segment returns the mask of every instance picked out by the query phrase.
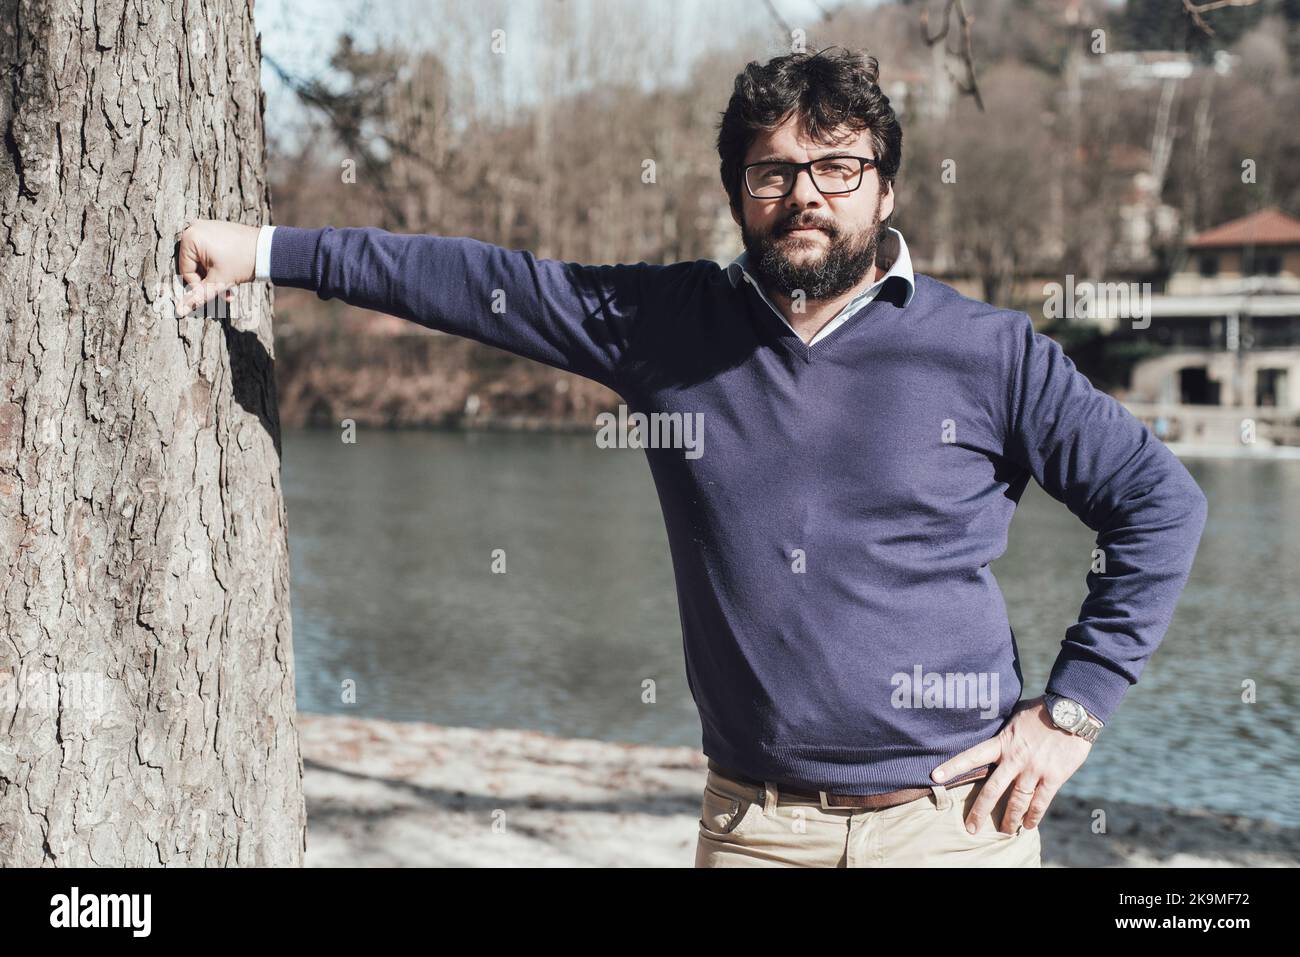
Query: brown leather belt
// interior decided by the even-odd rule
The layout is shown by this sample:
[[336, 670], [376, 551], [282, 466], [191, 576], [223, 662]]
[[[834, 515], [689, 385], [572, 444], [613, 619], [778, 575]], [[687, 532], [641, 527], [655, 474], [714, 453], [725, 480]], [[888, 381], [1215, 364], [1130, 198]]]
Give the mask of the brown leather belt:
[[[909, 802], [932, 793], [929, 787], [907, 788], [870, 795], [861, 795], [811, 790], [774, 782], [778, 792], [819, 801], [823, 809], [881, 809]], [[759, 788], [765, 788], [765, 783], [722, 766], [709, 757], [707, 764], [708, 768], [718, 774], [741, 783]], [[966, 773], [943, 783], [945, 788], [974, 781], [988, 776], [997, 765], [990, 765]]]

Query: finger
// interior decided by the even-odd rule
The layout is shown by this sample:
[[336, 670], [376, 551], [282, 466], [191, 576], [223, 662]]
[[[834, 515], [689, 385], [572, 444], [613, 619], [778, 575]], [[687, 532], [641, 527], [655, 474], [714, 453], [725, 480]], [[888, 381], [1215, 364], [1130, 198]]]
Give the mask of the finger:
[[990, 818], [993, 808], [1006, 790], [1019, 775], [1021, 769], [1002, 764], [986, 779], [978, 794], [969, 814], [965, 820], [967, 830], [971, 833], [978, 833], [986, 818]]
[[933, 770], [931, 774], [933, 780], [940, 783], [954, 778], [970, 770], [996, 762], [1001, 758], [1002, 745], [999, 737], [995, 736], [982, 742], [944, 762]]
[[195, 299], [202, 284], [202, 280], [197, 272], [192, 270], [180, 273], [186, 290], [178, 298], [176, 305], [177, 317], [184, 317], [196, 306]]
[[1037, 787], [1032, 801], [1024, 819], [1024, 828], [1029, 829], [1035, 828], [1043, 818], [1050, 804], [1059, 788], [1051, 785], [1044, 781], [1040, 781]]
[[199, 251], [192, 242], [188, 242], [181, 240], [181, 252], [177, 266], [177, 272], [183, 276], [187, 273], [199, 273]]
[[1035, 796], [1038, 784], [1037, 776], [1025, 771], [1011, 785], [1009, 798], [1001, 825], [1001, 830], [1006, 833], [1014, 833], [1021, 823]]
[[185, 297], [186, 313], [204, 304], [232, 285], [223, 277], [216, 273], [209, 273], [206, 277], [193, 285]]

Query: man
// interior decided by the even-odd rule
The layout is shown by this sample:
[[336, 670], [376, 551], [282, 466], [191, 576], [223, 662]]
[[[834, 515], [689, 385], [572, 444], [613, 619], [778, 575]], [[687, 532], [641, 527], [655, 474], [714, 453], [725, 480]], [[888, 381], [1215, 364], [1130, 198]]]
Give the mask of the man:
[[[890, 228], [902, 133], [868, 56], [834, 50], [749, 64], [739, 77], [718, 133], [721, 174], [746, 251], [725, 269], [710, 261], [592, 266], [548, 260], [467, 238], [397, 235], [373, 228], [265, 229], [203, 221], [182, 236], [179, 268], [192, 289], [181, 310], [256, 275], [472, 338], [605, 383], [642, 414], [703, 416], [702, 455], [662, 446], [645, 449], [665, 517], [676, 579], [689, 684], [700, 713], [709, 770], [699, 825], [696, 866], [1041, 865], [1038, 823], [1162, 638], [1190, 569], [1207, 513], [1206, 498], [1178, 460], [1116, 401], [1096, 390], [1026, 316], [969, 299], [930, 277], [914, 274], [903, 235]], [[1086, 575], [1089, 594], [1051, 672], [1046, 695], [1020, 702], [1022, 679], [1016, 644], [990, 563], [1003, 552], [1014, 507], [1032, 477], [1093, 530], [1106, 563]]]

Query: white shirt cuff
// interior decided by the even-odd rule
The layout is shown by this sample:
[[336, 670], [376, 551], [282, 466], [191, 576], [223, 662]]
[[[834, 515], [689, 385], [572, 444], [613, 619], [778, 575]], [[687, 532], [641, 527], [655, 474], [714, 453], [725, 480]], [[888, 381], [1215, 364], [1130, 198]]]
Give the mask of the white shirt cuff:
[[254, 279], [270, 281], [272, 237], [275, 227], [263, 225], [260, 230], [257, 242]]

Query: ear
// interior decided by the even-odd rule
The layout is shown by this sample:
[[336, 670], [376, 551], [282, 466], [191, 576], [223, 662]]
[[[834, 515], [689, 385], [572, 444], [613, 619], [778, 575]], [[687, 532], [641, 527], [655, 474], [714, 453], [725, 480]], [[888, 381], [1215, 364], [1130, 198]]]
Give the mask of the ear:
[[883, 221], [893, 213], [895, 202], [894, 192], [892, 185], [886, 184], [886, 191], [881, 200], [880, 212], [879, 219]]

